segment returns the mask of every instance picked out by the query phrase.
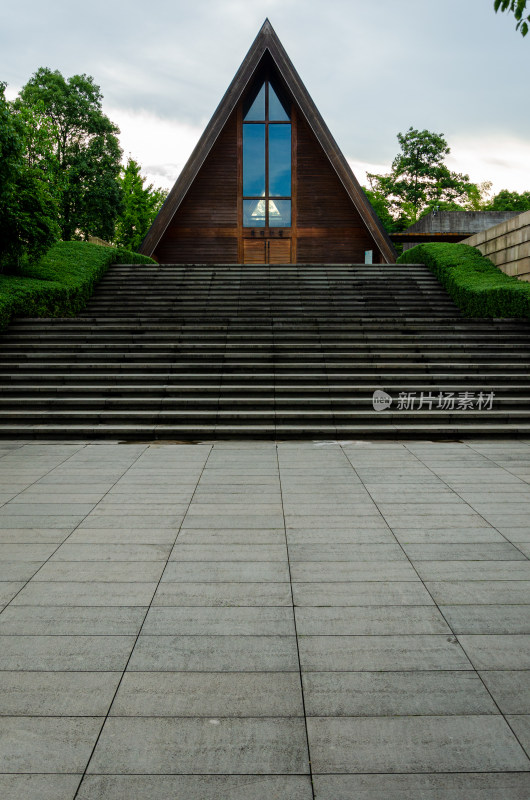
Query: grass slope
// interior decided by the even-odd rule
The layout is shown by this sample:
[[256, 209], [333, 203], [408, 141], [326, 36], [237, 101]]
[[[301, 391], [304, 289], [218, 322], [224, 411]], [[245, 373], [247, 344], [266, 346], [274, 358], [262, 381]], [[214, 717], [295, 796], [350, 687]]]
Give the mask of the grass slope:
[[151, 258], [120, 249], [101, 246], [83, 242], [58, 242], [35, 264], [24, 266], [17, 275], [6, 274], [0, 275], [0, 330], [5, 328], [14, 316], [73, 316], [84, 308], [91, 296], [96, 285], [111, 264], [118, 263], [136, 264], [155, 263]]
[[475, 248], [464, 244], [436, 243], [419, 244], [404, 252], [398, 259], [398, 263], [422, 263], [430, 268], [455, 302], [466, 316], [501, 318], [511, 317], [530, 318], [530, 283], [518, 279], [505, 274]]

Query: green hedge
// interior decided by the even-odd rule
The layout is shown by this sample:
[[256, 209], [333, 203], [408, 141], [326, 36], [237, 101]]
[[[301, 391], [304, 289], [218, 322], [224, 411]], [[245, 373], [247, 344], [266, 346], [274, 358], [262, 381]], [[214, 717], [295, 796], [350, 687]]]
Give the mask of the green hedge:
[[507, 317], [530, 318], [530, 283], [506, 275], [475, 248], [462, 244], [438, 243], [427, 243], [418, 245], [402, 254], [397, 263], [423, 263], [433, 272], [455, 302], [466, 316], [503, 318]]
[[150, 258], [118, 248], [111, 248], [83, 242], [57, 242], [36, 264], [24, 266], [16, 275], [6, 274], [0, 275], [0, 329], [4, 329], [9, 323], [13, 316], [73, 316], [83, 309], [89, 301], [95, 286], [112, 263], [134, 264], [156, 263]]

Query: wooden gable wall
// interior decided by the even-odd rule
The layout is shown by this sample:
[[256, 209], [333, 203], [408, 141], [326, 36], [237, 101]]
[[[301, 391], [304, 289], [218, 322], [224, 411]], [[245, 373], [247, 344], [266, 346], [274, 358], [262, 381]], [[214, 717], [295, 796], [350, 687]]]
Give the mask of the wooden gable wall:
[[302, 263], [331, 263], [364, 262], [366, 250], [374, 250], [374, 261], [379, 260], [379, 252], [369, 232], [307, 122], [298, 115], [297, 136], [297, 262]]
[[237, 197], [238, 187], [237, 116], [235, 111], [230, 117], [156, 248], [153, 256], [161, 263], [237, 263], [238, 257], [237, 221], [238, 211]]
[[[296, 117], [293, 126], [296, 130], [293, 177], [296, 176], [293, 191], [292, 253], [296, 263], [364, 263], [365, 250], [373, 250], [374, 262], [380, 260], [379, 250], [310, 127], [298, 111], [292, 110]], [[238, 187], [240, 171], [238, 167], [238, 114], [235, 108], [162, 237], [153, 254], [160, 263], [207, 263], [236, 264], [242, 252], [240, 244], [241, 229], [238, 225]]]

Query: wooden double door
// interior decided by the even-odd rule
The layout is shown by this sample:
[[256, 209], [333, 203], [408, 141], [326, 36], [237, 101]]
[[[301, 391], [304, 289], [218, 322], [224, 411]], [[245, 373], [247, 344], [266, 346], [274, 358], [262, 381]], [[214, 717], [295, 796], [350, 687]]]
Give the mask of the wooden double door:
[[243, 238], [243, 264], [287, 264], [291, 263], [291, 238], [286, 238], [268, 237], [264, 235], [254, 238]]

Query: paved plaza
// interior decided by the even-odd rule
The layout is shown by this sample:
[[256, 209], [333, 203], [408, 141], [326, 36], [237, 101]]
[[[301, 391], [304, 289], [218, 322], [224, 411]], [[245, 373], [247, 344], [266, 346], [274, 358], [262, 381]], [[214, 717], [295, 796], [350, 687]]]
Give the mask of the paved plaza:
[[530, 636], [530, 439], [451, 442], [294, 442], [132, 443], [0, 442], [0, 670], [0, 796], [8, 800], [453, 800], [527, 800], [530, 795]]

